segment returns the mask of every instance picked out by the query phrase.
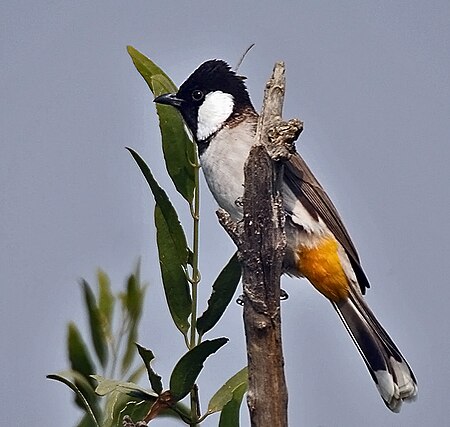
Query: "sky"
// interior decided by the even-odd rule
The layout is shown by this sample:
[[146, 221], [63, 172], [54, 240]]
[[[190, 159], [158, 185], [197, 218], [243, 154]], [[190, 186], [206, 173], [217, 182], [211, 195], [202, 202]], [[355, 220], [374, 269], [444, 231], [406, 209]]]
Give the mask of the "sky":
[[[222, 58], [235, 65], [248, 44], [256, 44], [241, 67], [256, 108], [260, 107], [264, 85], [276, 60], [287, 62], [287, 89], [284, 116], [303, 119], [305, 129], [296, 145], [337, 206], [354, 241], [372, 285], [366, 299], [411, 364], [419, 383], [419, 398], [394, 415], [385, 408], [358, 353], [329, 304], [304, 280], [282, 279], [290, 298], [282, 304], [283, 341], [289, 397], [289, 418], [291, 426], [444, 426], [450, 415], [447, 399], [450, 374], [449, 300], [450, 209], [450, 54], [450, 3], [446, 1], [265, 1], [228, 2], [194, 1], [20, 1], [0, 3], [1, 64], [0, 249], [1, 290], [0, 309], [0, 398], [4, 425], [74, 426], [80, 414], [73, 406], [71, 392], [62, 385], [45, 379], [46, 374], [66, 369], [65, 337], [67, 321], [73, 320], [87, 330], [78, 280], [81, 276], [93, 283], [97, 266], [108, 272], [117, 292], [140, 256], [143, 280], [150, 282], [138, 341], [157, 354], [155, 367], [167, 382], [171, 369], [185, 350], [182, 339], [173, 326], [162, 293], [156, 252], [152, 199], [138, 169], [124, 147], [131, 146], [145, 158], [162, 186], [166, 188], [189, 231], [189, 217], [185, 204], [173, 190], [164, 170], [155, 110], [151, 95], [125, 50], [130, 44], [157, 62], [178, 85], [205, 59]], [[241, 307], [233, 303], [210, 337], [227, 336], [231, 342], [209, 361], [199, 382], [203, 409], [217, 388], [246, 363]], [[203, 181], [201, 205], [201, 270], [200, 309], [204, 308], [212, 282], [235, 248], [217, 222], [214, 202]], [[204, 426], [216, 426], [218, 417], [210, 417]], [[250, 425], [244, 406], [241, 425]], [[154, 426], [180, 425], [156, 420]]]

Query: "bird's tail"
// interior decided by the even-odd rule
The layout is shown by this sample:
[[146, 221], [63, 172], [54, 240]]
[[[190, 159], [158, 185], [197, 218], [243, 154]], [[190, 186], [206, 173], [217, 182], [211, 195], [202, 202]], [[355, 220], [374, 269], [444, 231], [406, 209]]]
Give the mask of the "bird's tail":
[[360, 295], [353, 292], [348, 299], [332, 303], [359, 351], [374, 381], [383, 400], [389, 409], [399, 413], [403, 400], [413, 400], [417, 394], [417, 385], [415, 377], [409, 365], [385, 330], [377, 320], [374, 315]]

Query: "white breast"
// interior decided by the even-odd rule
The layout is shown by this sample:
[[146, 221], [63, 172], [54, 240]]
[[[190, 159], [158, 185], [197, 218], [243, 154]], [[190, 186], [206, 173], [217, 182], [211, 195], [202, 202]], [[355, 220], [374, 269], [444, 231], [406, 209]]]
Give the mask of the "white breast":
[[[218, 132], [211, 141], [209, 145], [200, 157], [202, 169], [210, 190], [220, 207], [228, 211], [234, 219], [242, 219], [242, 208], [235, 202], [242, 197], [244, 190], [244, 166], [251, 148], [254, 143], [254, 123], [243, 122], [233, 128], [225, 127]], [[329, 231], [321, 219], [317, 220], [310, 215], [287, 185], [283, 184], [283, 191], [284, 205], [293, 222], [298, 225], [308, 234], [313, 234], [318, 237]]]
[[254, 141], [253, 137], [254, 133], [254, 123], [242, 123], [233, 128], [225, 127], [218, 132], [200, 158], [202, 169], [209, 188], [220, 207], [224, 209], [236, 220], [242, 219], [242, 208], [236, 202], [243, 196], [244, 186], [244, 165]]
[[[244, 187], [244, 166], [254, 141], [254, 123], [244, 122], [233, 128], [224, 127], [214, 137], [200, 157], [202, 169], [210, 190], [220, 207], [226, 210], [235, 221], [242, 219], [243, 213], [242, 206], [235, 202], [243, 197]], [[321, 242], [324, 235], [333, 235], [321, 218], [313, 218], [285, 182], [283, 186], [283, 199], [285, 210], [290, 219], [286, 221], [285, 229], [288, 243], [285, 261], [285, 266], [291, 274], [297, 275], [297, 259], [296, 250], [299, 245], [314, 247]], [[349, 260], [343, 248], [339, 245], [338, 250], [343, 267], [349, 280], [357, 284], [356, 277]]]

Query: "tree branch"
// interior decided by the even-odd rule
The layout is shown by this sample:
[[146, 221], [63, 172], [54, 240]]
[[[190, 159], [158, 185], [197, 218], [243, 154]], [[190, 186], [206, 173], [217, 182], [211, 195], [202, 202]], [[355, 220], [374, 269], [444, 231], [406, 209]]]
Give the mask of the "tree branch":
[[249, 375], [249, 384], [247, 401], [251, 419], [251, 425], [256, 427], [287, 427], [287, 403], [288, 399], [284, 371], [281, 336], [280, 295], [280, 279], [286, 243], [284, 231], [284, 210], [280, 191], [283, 172], [283, 163], [295, 151], [294, 142], [302, 130], [302, 123], [295, 119], [284, 123], [281, 118], [285, 90], [284, 63], [277, 63], [266, 87], [262, 111], [258, 122], [255, 143], [249, 155], [245, 168], [245, 187], [243, 199], [244, 223], [235, 224], [223, 209], [218, 212], [219, 220], [237, 246], [243, 270], [244, 306], [244, 320], [247, 348]]

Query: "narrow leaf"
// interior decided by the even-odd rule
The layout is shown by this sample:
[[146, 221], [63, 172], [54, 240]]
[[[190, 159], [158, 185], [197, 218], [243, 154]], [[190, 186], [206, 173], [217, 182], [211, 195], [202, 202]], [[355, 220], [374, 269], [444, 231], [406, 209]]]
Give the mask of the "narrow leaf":
[[187, 264], [189, 253], [186, 239], [184, 231], [180, 222], [176, 211], [169, 199], [166, 193], [159, 185], [155, 179], [149, 167], [136, 151], [130, 148], [127, 148], [131, 155], [138, 165], [146, 180], [153, 194], [156, 204], [160, 206], [162, 212], [170, 235], [170, 239], [179, 258], [179, 263], [185, 267]]
[[[167, 170], [178, 192], [190, 203], [192, 203], [195, 184], [194, 181], [194, 167], [191, 165], [195, 158], [195, 149], [194, 144], [188, 136], [185, 129], [181, 116], [174, 108], [162, 105], [156, 105], [162, 138], [162, 143], [165, 161]], [[154, 95], [158, 96], [165, 93], [173, 93], [177, 92], [177, 88], [167, 75], [155, 64], [147, 57], [132, 47], [128, 45], [127, 50], [135, 66], [146, 82]]]
[[141, 267], [141, 259], [139, 258], [137, 263], [136, 264], [134, 271], [134, 275], [138, 284], [140, 284], [140, 287], [142, 287], [141, 282], [141, 273], [140, 275]]
[[240, 427], [240, 409], [243, 397], [247, 389], [247, 385], [242, 383], [239, 387], [234, 390], [232, 398], [224, 407], [221, 413], [218, 427]]
[[97, 271], [97, 278], [99, 293], [99, 310], [102, 317], [105, 324], [106, 322], [105, 329], [110, 333], [110, 326], [112, 322], [112, 318], [114, 307], [115, 299], [111, 291], [111, 285], [110, 280], [107, 274], [103, 270], [99, 269]]
[[216, 338], [218, 339], [204, 341], [197, 346], [187, 352], [177, 363], [172, 372], [170, 380], [170, 391], [174, 400], [178, 401], [184, 398], [189, 393], [202, 369], [205, 361], [208, 357], [228, 342], [228, 338]]
[[[79, 331], [75, 324], [69, 322], [67, 334], [67, 344], [68, 356], [73, 373], [78, 372], [77, 376], [74, 382], [91, 406], [95, 408], [97, 407], [97, 397], [94, 392], [94, 382], [89, 376], [95, 372], [94, 362], [93, 363], [87, 347]], [[76, 405], [83, 409], [85, 404], [75, 394], [75, 401]], [[80, 381], [79, 377], [84, 377], [84, 381]]]
[[126, 295], [125, 302], [127, 311], [130, 318], [134, 321], [140, 317], [142, 312], [142, 294], [140, 285], [137, 278], [133, 273], [127, 278]]
[[221, 411], [224, 407], [227, 404], [233, 399], [233, 395], [238, 388], [244, 386], [244, 393], [246, 389], [248, 384], [248, 371], [247, 367], [244, 367], [226, 382], [214, 395], [211, 399], [208, 405], [208, 413], [211, 414], [215, 412]]
[[84, 396], [76, 385], [69, 379], [67, 377], [64, 373], [59, 374], [53, 374], [47, 375], [47, 378], [50, 379], [61, 382], [70, 388], [71, 390], [75, 392], [77, 396], [83, 403], [84, 408], [86, 412], [91, 418], [93, 422], [96, 427], [100, 427], [93, 410]]
[[137, 341], [138, 335], [137, 329], [142, 314], [142, 310], [145, 288], [139, 285], [139, 278], [135, 273], [129, 276], [127, 283], [127, 290], [124, 298], [125, 308], [127, 312], [129, 321], [129, 325], [124, 356], [123, 356], [121, 369], [123, 374], [128, 370], [132, 363], [136, 354], [135, 342]]
[[[95, 423], [94, 422], [91, 417], [87, 414], [85, 414], [80, 421], [76, 426], [77, 427], [96, 427]], [[104, 427], [103, 425], [102, 427]]]
[[106, 366], [108, 355], [108, 351], [105, 333], [102, 327], [100, 312], [98, 306], [97, 306], [95, 297], [88, 283], [83, 279], [81, 283], [82, 286], [87, 310], [88, 314], [92, 341], [95, 350], [102, 367]]
[[138, 381], [146, 371], [146, 367], [143, 365], [139, 365], [135, 370], [131, 372], [127, 379], [128, 382], [138, 382]]
[[175, 84], [171, 80], [159, 67], [148, 58], [132, 46], [127, 46], [127, 50], [132, 59], [133, 62], [139, 72], [147, 83], [152, 92], [154, 92], [153, 83], [153, 79], [165, 76], [165, 80], [164, 89], [167, 92], [154, 93], [155, 96], [158, 96], [164, 93], [174, 93], [178, 90]]
[[137, 326], [135, 323], [131, 325], [129, 332], [127, 336], [125, 351], [122, 361], [121, 368], [121, 372], [123, 376], [130, 367], [134, 359], [136, 354], [136, 350], [134, 344], [138, 339], [137, 330]]
[[102, 420], [102, 427], [117, 427], [122, 425], [121, 423], [124, 415], [129, 415], [133, 414], [133, 419], [138, 420], [143, 419], [156, 399], [155, 397], [152, 401], [146, 400], [138, 400], [118, 391], [114, 391], [106, 396], [106, 402], [104, 410], [104, 416]]
[[173, 320], [178, 329], [185, 335], [189, 328], [189, 317], [191, 313], [191, 298], [188, 281], [183, 267], [179, 262], [179, 258], [174, 245], [167, 222], [165, 220], [164, 215], [158, 204], [155, 208], [155, 222], [157, 230], [157, 241], [162, 279], [166, 298], [170, 313]]
[[212, 293], [208, 301], [208, 308], [197, 321], [197, 330], [200, 335], [202, 335], [214, 327], [220, 319], [231, 300], [239, 283], [241, 276], [241, 266], [237, 258], [237, 254], [234, 254], [227, 264], [223, 269], [215, 281], [212, 287]]
[[119, 416], [120, 410], [123, 406], [131, 397], [117, 391], [113, 391], [106, 396], [106, 402], [104, 408], [102, 420], [102, 427], [115, 427], [119, 426]]
[[138, 401], [130, 399], [119, 413], [119, 418], [122, 423], [124, 418], [127, 414], [133, 420], [143, 420], [150, 410], [154, 402], [146, 401]]
[[95, 372], [95, 367], [86, 345], [78, 329], [74, 323], [70, 322], [68, 325], [67, 336], [67, 343], [68, 355], [72, 370], [77, 371], [83, 375], [87, 378]]
[[99, 375], [92, 375], [91, 377], [95, 379], [98, 383], [95, 391], [99, 396], [104, 396], [113, 392], [117, 391], [132, 397], [138, 398], [142, 400], [153, 400], [158, 397], [157, 395], [148, 391], [136, 384], [131, 382], [127, 382], [109, 379], [103, 377]]
[[[143, 402], [138, 402], [130, 400], [120, 413], [121, 415], [121, 421], [125, 415], [128, 415], [131, 419], [135, 421], [142, 420], [148, 417], [154, 403], [149, 401]], [[180, 418], [183, 419], [180, 414], [182, 414], [185, 420], [189, 419], [191, 415], [189, 408], [179, 402], [172, 408], [168, 408], [162, 411], [158, 415], [158, 419], [168, 418], [180, 420]]]
[[147, 370], [148, 376], [152, 389], [159, 395], [162, 393], [163, 387], [161, 379], [161, 376], [157, 375], [151, 366], [151, 362], [155, 357], [152, 351], [143, 347], [138, 344], [136, 344], [139, 354], [143, 360]]

